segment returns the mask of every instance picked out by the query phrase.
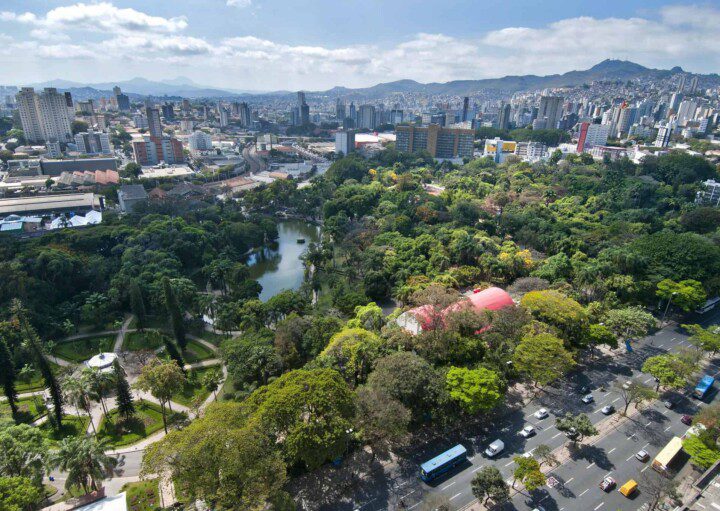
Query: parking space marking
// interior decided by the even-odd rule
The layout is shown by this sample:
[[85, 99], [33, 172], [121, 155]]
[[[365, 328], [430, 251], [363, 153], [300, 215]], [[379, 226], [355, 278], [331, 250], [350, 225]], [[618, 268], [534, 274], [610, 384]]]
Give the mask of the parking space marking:
[[586, 467], [586, 469], [588, 469], [594, 466], [595, 464], [595, 462], [592, 462], [591, 464]]
[[574, 477], [572, 477], [565, 482], [566, 485], [570, 483], [570, 482], [574, 480]]
[[588, 489], [590, 488], [587, 489], [580, 494], [579, 497], [581, 497], [590, 490]]
[[615, 452], [616, 448], [611, 449], [609, 452], [608, 450], [608, 454], [611, 454], [614, 450]]
[[593, 509], [595, 510], [593, 511], [596, 511], [605, 504], [604, 503], [603, 501], [602, 503], [601, 503]]
[[451, 501], [461, 495], [463, 493], [457, 493], [457, 494], [451, 497], [450, 498], [449, 500]]
[[440, 489], [443, 491], [444, 491], [455, 484], [456, 484], [456, 480], [455, 482], [453, 482], [449, 484], [442, 488]]

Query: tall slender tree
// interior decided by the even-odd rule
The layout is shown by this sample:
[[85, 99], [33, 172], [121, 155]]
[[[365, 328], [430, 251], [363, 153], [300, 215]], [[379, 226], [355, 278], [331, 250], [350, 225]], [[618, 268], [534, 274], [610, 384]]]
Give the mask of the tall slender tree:
[[18, 299], [14, 299], [11, 305], [11, 311], [17, 320], [22, 337], [24, 346], [31, 354], [37, 367], [41, 374], [49, 390], [53, 406], [53, 419], [52, 423], [58, 428], [61, 426], [63, 413], [63, 401], [61, 389], [50, 365], [43, 345], [33, 326], [31, 325], [27, 316], [27, 312], [22, 304]]
[[174, 292], [169, 278], [165, 277], [162, 282], [165, 301], [171, 325], [175, 339], [180, 349], [184, 351], [187, 344], [183, 315]]
[[160, 333], [163, 343], [168, 354], [173, 361], [175, 361], [182, 371], [185, 372], [184, 367], [185, 363], [183, 358], [181, 354], [178, 350], [174, 342], [167, 336]]
[[142, 291], [137, 280], [133, 279], [129, 285], [129, 298], [131, 310], [137, 319], [138, 329], [143, 332], [147, 319], [146, 309]]
[[119, 363], [116, 358], [113, 365], [115, 378], [116, 400], [116, 404], [119, 416], [125, 420], [129, 420], [134, 416], [136, 412], [130, 386], [126, 378], [125, 372]]
[[63, 383], [63, 389], [65, 397], [68, 403], [74, 406], [79, 417], [81, 409], [88, 415], [93, 432], [97, 436], [97, 431], [91, 414], [90, 391], [90, 385], [87, 377], [67, 377]]
[[17, 376], [10, 351], [5, 340], [0, 336], [0, 384], [2, 384], [4, 393], [10, 407], [13, 418], [17, 420], [17, 393], [15, 383]]

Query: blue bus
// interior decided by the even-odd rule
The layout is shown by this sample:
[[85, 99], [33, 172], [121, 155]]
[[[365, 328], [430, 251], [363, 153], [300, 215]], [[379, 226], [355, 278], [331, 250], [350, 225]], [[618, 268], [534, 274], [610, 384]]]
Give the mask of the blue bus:
[[696, 398], [701, 400], [704, 399], [707, 394], [712, 387], [715, 381], [714, 377], [708, 375], [704, 375], [694, 390], [693, 394]]
[[459, 444], [430, 460], [420, 465], [420, 476], [423, 481], [428, 482], [458, 465], [466, 461], [467, 450], [463, 445]]

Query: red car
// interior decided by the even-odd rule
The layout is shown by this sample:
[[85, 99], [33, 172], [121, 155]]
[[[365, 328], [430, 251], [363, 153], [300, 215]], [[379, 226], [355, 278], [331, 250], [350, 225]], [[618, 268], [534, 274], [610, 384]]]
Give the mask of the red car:
[[692, 416], [688, 415], [683, 415], [680, 420], [681, 420], [682, 423], [689, 426], [692, 424]]

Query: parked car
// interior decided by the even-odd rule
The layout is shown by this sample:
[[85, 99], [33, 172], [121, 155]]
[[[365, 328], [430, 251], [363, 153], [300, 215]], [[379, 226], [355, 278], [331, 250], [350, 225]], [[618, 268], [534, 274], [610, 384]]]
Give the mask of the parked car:
[[534, 416], [535, 418], [540, 420], [545, 418], [548, 417], [549, 413], [548, 412], [545, 408], [542, 408], [535, 412]]
[[639, 461], [644, 462], [648, 461], [650, 457], [649, 453], [645, 450], [641, 450], [637, 452], [635, 456]]
[[601, 410], [601, 412], [605, 415], [610, 415], [615, 412], [615, 407], [612, 405], [605, 405]]
[[582, 402], [586, 404], [592, 403], [594, 400], [594, 396], [593, 398], [592, 394], [587, 394], [582, 398]]
[[494, 457], [504, 450], [504, 442], [498, 439], [491, 443], [485, 451], [485, 453], [488, 457], [492, 458]]
[[612, 490], [616, 485], [616, 481], [611, 477], [608, 476], [603, 479], [599, 485], [599, 486], [603, 491], [608, 492]]
[[582, 395], [585, 395], [589, 393], [590, 391], [589, 387], [587, 386], [583, 386], [578, 389], [578, 393]]
[[521, 430], [520, 435], [524, 437], [524, 438], [528, 438], [536, 434], [536, 432], [535, 428], [531, 425], [527, 425]]
[[693, 420], [692, 416], [685, 414], [686, 415], [682, 415], [681, 419], [680, 419], [682, 423], [689, 426], [692, 425]]

